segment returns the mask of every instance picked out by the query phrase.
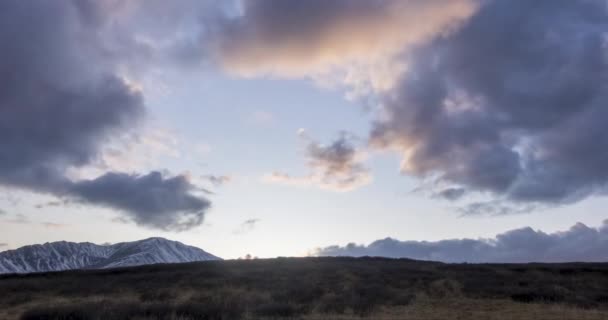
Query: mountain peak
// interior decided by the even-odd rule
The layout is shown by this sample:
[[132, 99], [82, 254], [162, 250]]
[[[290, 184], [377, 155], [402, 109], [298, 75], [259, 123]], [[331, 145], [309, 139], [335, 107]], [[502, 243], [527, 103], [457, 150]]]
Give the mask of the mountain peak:
[[158, 237], [153, 237], [131, 242], [125, 242], [99, 245], [88, 242], [79, 243], [62, 241], [52, 242], [47, 242], [41, 245], [33, 245], [25, 246], [15, 250], [0, 252], [0, 273], [21, 273], [58, 271], [74, 269], [99, 269], [164, 263], [179, 263], [212, 260], [221, 259], [199, 248], [186, 245], [180, 242]]
[[176, 241], [171, 240], [161, 237], [151, 237], [137, 241], [140, 242], [151, 242], [155, 241], [162, 242], [178, 242]]

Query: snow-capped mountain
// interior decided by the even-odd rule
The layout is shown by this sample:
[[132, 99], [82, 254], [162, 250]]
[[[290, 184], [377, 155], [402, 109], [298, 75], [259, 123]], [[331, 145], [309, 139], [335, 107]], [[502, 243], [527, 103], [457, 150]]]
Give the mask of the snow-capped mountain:
[[151, 238], [138, 241], [118, 243], [111, 245], [98, 245], [91, 243], [77, 243], [61, 241], [36, 245], [25, 246], [15, 250], [0, 252], [0, 273], [22, 273], [56, 271], [75, 269], [100, 269], [162, 263], [180, 263], [221, 259], [198, 248], [162, 238]]

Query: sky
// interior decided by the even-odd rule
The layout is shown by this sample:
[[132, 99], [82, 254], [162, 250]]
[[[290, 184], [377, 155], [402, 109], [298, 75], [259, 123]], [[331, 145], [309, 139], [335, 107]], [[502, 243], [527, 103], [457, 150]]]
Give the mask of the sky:
[[604, 0], [237, 0], [132, 1], [128, 0], [5, 0], [0, 3], [0, 251], [50, 241], [113, 243], [160, 236], [195, 245], [223, 258], [325, 255], [374, 255], [454, 262], [608, 261], [608, 198], [608, 78], [608, 6]]

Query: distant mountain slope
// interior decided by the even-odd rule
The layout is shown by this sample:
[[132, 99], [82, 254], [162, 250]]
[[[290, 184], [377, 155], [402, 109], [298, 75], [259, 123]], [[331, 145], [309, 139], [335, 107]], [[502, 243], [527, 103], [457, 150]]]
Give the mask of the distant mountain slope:
[[55, 242], [36, 245], [25, 246], [15, 250], [0, 252], [0, 273], [22, 273], [56, 271], [75, 269], [100, 269], [162, 263], [179, 263], [221, 259], [198, 248], [162, 238], [150, 238], [138, 241], [118, 243], [113, 245], [98, 245], [91, 243]]

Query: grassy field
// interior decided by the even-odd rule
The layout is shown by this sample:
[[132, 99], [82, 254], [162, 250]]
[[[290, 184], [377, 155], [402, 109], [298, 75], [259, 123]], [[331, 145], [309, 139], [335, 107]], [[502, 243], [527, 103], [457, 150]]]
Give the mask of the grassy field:
[[454, 264], [373, 258], [280, 258], [264, 260], [219, 261], [174, 265], [160, 265], [118, 269], [0, 276], [0, 319], [160, 319], [359, 319], [588, 319], [608, 319], [608, 264], [530, 264], [526, 265], [468, 264]]

